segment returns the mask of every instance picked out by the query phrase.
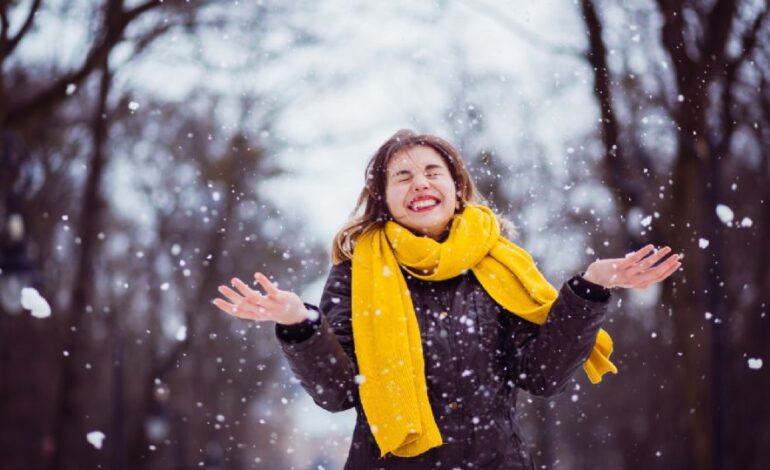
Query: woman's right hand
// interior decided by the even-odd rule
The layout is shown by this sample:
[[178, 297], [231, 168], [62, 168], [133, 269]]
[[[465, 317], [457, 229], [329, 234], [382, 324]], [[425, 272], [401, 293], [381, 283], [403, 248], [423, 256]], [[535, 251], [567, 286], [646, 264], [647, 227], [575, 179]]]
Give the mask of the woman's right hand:
[[317, 319], [317, 313], [308, 310], [300, 298], [292, 292], [278, 289], [266, 276], [258, 272], [254, 275], [256, 280], [265, 290], [265, 295], [256, 290], [251, 289], [248, 285], [237, 278], [233, 278], [231, 282], [236, 291], [224, 285], [219, 285], [218, 290], [229, 302], [219, 298], [213, 300], [212, 303], [225, 312], [236, 317], [258, 321], [265, 321], [272, 320], [285, 325], [299, 323], [308, 318]]

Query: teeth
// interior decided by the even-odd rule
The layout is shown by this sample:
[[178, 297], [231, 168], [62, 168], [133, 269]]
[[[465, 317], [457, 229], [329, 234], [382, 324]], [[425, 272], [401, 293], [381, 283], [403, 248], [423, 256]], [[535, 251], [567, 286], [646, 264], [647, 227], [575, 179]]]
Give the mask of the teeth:
[[438, 204], [438, 202], [434, 200], [423, 200], [415, 203], [413, 203], [411, 207], [416, 210], [419, 209], [436, 205]]

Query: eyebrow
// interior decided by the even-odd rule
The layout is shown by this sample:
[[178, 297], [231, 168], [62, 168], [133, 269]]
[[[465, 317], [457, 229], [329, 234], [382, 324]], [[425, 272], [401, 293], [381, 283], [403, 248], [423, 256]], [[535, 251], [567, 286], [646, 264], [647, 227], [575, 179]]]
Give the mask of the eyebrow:
[[[409, 170], [407, 169], [403, 169], [393, 174], [390, 176], [397, 177], [403, 175], [410, 175], [413, 173]], [[443, 166], [436, 164], [429, 164], [425, 167], [425, 171], [436, 170], [436, 169], [443, 170]]]

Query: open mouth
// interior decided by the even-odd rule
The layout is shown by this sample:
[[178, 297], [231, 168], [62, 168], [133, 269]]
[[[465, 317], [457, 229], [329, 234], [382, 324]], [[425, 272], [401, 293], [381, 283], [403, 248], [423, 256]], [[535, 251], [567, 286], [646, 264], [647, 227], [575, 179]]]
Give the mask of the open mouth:
[[412, 202], [408, 206], [410, 210], [414, 212], [421, 213], [427, 212], [438, 206], [442, 202], [438, 199], [431, 197], [427, 198], [421, 198]]

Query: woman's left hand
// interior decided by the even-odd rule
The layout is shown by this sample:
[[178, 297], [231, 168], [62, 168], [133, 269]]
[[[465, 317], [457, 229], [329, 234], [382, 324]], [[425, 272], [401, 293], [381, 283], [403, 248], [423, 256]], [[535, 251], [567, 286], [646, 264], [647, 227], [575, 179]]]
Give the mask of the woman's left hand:
[[587, 268], [583, 278], [590, 282], [601, 285], [607, 288], [617, 287], [630, 288], [645, 288], [652, 284], [663, 281], [675, 272], [681, 266], [680, 255], [672, 255], [656, 266], [652, 266], [667, 254], [671, 252], [671, 248], [666, 246], [648, 256], [654, 249], [654, 245], [650, 244], [637, 251], [629, 254], [624, 258], [601, 259], [594, 262]]

